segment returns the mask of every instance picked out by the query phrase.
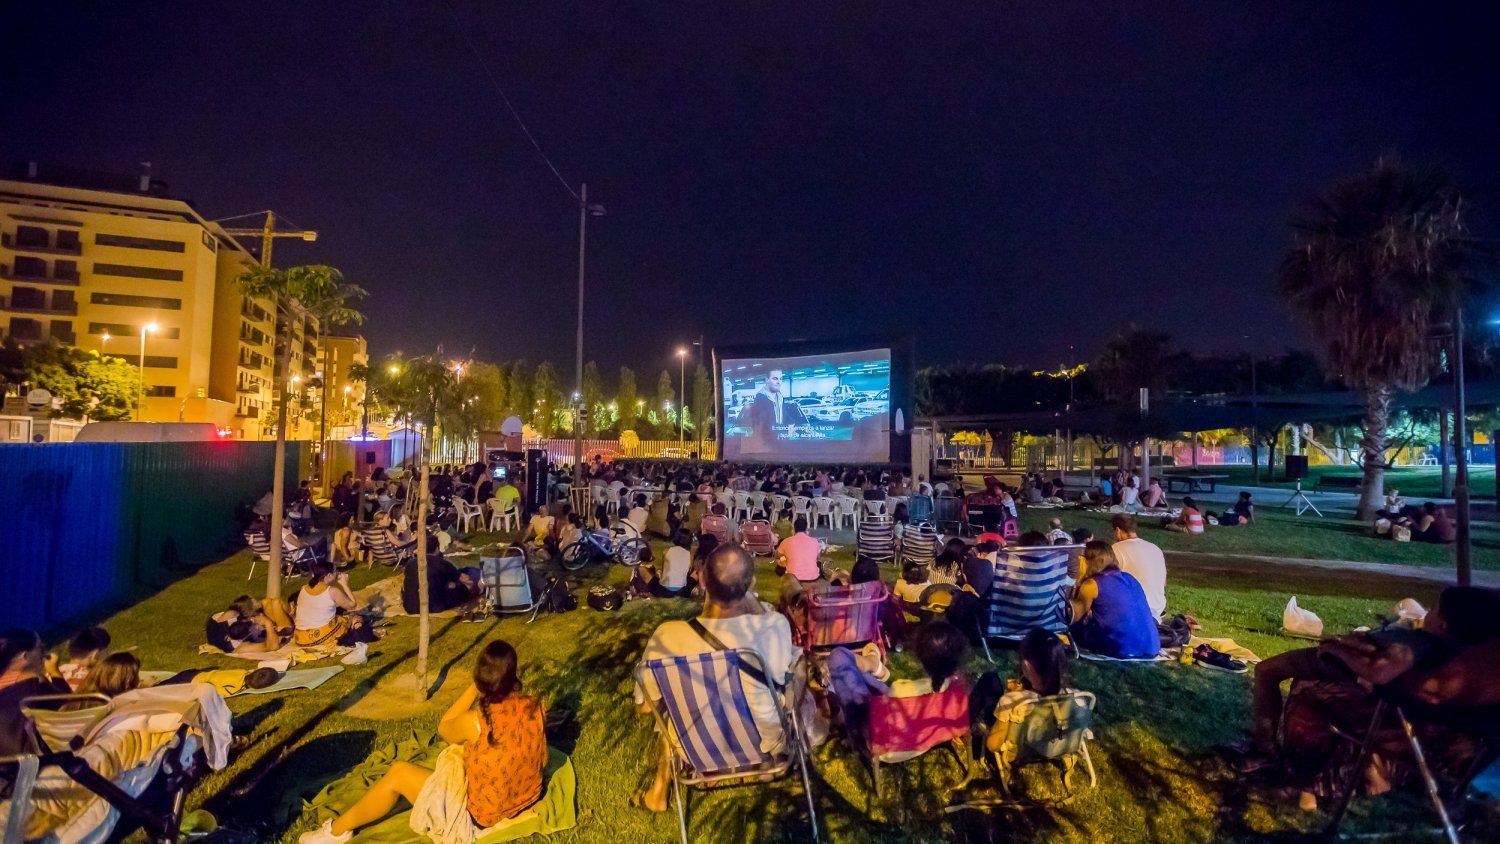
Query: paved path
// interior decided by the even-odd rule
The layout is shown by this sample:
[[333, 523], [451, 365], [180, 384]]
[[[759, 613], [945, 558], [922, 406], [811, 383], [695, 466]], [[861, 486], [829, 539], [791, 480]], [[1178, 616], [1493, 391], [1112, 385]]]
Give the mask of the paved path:
[[[1431, 567], [1369, 562], [1304, 559], [1251, 555], [1172, 551], [1168, 550], [1164, 552], [1170, 566], [1178, 564], [1197, 569], [1233, 569], [1247, 562], [1263, 565], [1350, 572], [1361, 572], [1383, 576], [1425, 580], [1445, 584], [1455, 583], [1453, 569], [1449, 567]], [[1472, 584], [1500, 590], [1500, 571], [1474, 571]]]

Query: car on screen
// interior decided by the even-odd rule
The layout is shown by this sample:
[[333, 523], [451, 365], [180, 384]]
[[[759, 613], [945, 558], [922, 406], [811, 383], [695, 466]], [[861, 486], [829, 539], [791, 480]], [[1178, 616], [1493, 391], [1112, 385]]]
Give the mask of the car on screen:
[[856, 414], [860, 416], [866, 416], [882, 414], [889, 411], [889, 399], [888, 398], [867, 398], [856, 402], [854, 406]]

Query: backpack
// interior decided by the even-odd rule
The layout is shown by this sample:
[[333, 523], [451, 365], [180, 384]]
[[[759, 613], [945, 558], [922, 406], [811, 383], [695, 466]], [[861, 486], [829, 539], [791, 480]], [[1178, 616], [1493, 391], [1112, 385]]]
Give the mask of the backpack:
[[1159, 622], [1158, 627], [1161, 648], [1165, 649], [1186, 646], [1191, 638], [1191, 628], [1184, 615], [1178, 614]]
[[566, 579], [554, 576], [549, 579], [543, 589], [539, 602], [543, 610], [550, 613], [565, 613], [576, 609], [578, 605], [576, 598], [571, 591], [571, 586]]

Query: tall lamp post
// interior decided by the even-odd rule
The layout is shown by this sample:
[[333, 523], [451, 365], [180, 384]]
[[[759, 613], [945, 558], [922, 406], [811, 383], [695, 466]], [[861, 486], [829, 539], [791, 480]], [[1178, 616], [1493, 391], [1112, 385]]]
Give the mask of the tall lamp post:
[[139, 391], [137, 413], [137, 421], [143, 421], [144, 399], [146, 394], [144, 373], [146, 349], [146, 339], [148, 333], [155, 333], [158, 329], [157, 323], [153, 321], [142, 326], [141, 333], [141, 340], [139, 362]]
[[583, 456], [581, 420], [583, 416], [581, 398], [583, 357], [586, 246], [586, 224], [589, 216], [604, 216], [605, 210], [602, 204], [589, 205], [587, 197], [587, 184], [582, 183], [579, 195], [579, 226], [578, 289], [576, 336], [574, 424], [574, 484], [580, 487], [583, 483]]
[[1469, 586], [1471, 581], [1471, 550], [1470, 497], [1467, 449], [1468, 439], [1466, 420], [1466, 398], [1464, 378], [1464, 337], [1463, 310], [1460, 306], [1455, 312], [1453, 340], [1454, 363], [1453, 368], [1456, 413], [1454, 417], [1453, 432], [1456, 460], [1454, 493], [1456, 513], [1456, 538], [1455, 549], [1458, 586]]
[[684, 426], [686, 406], [685, 391], [685, 361], [687, 352], [686, 348], [679, 348], [676, 353], [679, 359], [680, 367], [678, 412], [679, 428], [679, 453], [684, 447]]

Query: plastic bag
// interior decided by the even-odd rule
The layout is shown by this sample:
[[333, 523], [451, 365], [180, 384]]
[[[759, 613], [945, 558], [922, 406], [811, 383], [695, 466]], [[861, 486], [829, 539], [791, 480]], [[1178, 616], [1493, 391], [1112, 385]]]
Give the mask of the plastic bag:
[[1295, 595], [1289, 601], [1283, 613], [1283, 629], [1288, 633], [1299, 636], [1313, 638], [1321, 638], [1323, 631], [1323, 623], [1320, 618], [1313, 613], [1299, 607]]
[[1389, 519], [1379, 518], [1374, 523], [1374, 531], [1377, 536], [1384, 536], [1389, 534], [1392, 527], [1392, 523]]
[[1391, 531], [1391, 535], [1394, 541], [1399, 542], [1411, 542], [1411, 529], [1402, 525], [1394, 525]]
[[1396, 606], [1397, 618], [1402, 621], [1409, 621], [1419, 624], [1424, 620], [1428, 611], [1413, 598], [1407, 598], [1400, 601]]

